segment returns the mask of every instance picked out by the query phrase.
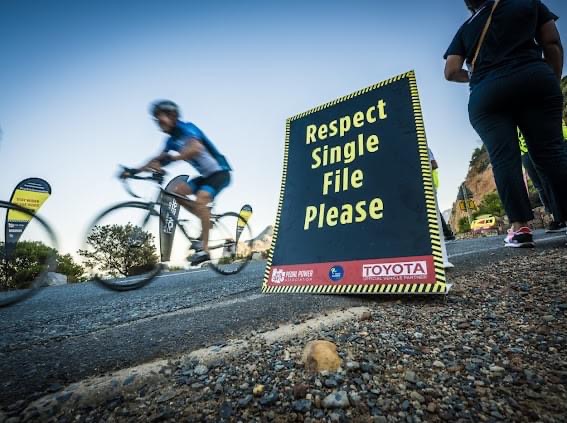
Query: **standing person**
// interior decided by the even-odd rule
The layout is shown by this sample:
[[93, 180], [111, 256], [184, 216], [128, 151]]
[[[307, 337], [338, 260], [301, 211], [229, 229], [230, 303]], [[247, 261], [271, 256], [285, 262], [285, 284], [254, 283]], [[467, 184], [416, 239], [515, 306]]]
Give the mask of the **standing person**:
[[561, 211], [557, 204], [557, 200], [555, 194], [546, 178], [538, 172], [529, 154], [525, 139], [518, 127], [519, 146], [521, 153], [523, 167], [527, 172], [532, 182], [547, 213], [553, 215], [553, 220], [546, 229], [547, 233], [561, 232], [566, 230], [565, 220], [567, 220], [567, 216], [562, 216]]
[[[210, 210], [209, 205], [218, 193], [229, 185], [231, 178], [230, 171], [232, 170], [226, 159], [198, 127], [190, 122], [181, 122], [178, 105], [168, 100], [159, 100], [150, 105], [150, 113], [159, 127], [168, 137], [161, 153], [151, 159], [143, 167], [123, 172], [121, 177], [128, 177], [133, 171], [134, 173], [146, 170], [154, 170], [159, 171], [161, 167], [178, 160], [185, 161], [192, 165], [201, 175], [172, 187], [172, 193], [184, 196], [195, 195], [196, 199], [194, 207], [191, 203], [176, 199], [181, 205], [200, 219], [202, 226], [202, 233], [199, 241], [193, 242], [192, 247], [195, 251], [194, 255], [189, 258], [192, 266], [210, 260], [208, 245], [209, 234]], [[168, 152], [176, 152], [172, 155]]]
[[[459, 29], [444, 56], [446, 60], [445, 73], [446, 80], [470, 83], [470, 95], [468, 108], [470, 122], [486, 146], [492, 164], [497, 189], [512, 226], [504, 241], [507, 247], [534, 247], [532, 232], [528, 225], [533, 216], [527, 193], [522, 180], [521, 158], [518, 146], [516, 127], [521, 129], [536, 168], [547, 178], [558, 198], [558, 203], [563, 215], [567, 214], [567, 145], [563, 143], [561, 122], [563, 106], [563, 98], [559, 84], [563, 67], [563, 49], [555, 22], [558, 18], [539, 0], [464, 0], [472, 15]], [[471, 71], [462, 69], [465, 61]]]
[[[435, 189], [436, 194], [439, 186], [438, 164], [432, 151], [428, 147], [429, 157], [431, 167], [433, 184]], [[440, 218], [442, 226], [444, 237], [446, 241], [451, 241], [456, 239], [451, 229], [447, 224], [438, 206], [438, 211]]]

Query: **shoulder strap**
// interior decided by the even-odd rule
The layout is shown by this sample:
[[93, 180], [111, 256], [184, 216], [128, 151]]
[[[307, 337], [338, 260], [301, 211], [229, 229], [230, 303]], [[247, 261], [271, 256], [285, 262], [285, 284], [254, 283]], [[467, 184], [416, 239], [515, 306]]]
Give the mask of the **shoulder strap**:
[[474, 72], [475, 63], [476, 63], [480, 50], [484, 41], [490, 25], [492, 20], [493, 14], [496, 8], [500, 1], [501, 0], [495, 0], [495, 1], [489, 16], [485, 25], [482, 32], [476, 49], [475, 54], [471, 63], [471, 72]]

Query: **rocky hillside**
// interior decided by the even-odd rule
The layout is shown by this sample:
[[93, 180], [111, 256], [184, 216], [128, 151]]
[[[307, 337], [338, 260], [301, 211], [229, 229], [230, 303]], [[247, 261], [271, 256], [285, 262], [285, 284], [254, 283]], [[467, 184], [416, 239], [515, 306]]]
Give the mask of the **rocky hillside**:
[[[273, 235], [273, 226], [269, 225], [256, 237], [252, 241], [252, 250], [255, 252], [266, 252], [270, 249], [272, 241]], [[238, 248], [238, 255], [244, 255], [249, 253], [249, 248], [247, 244], [239, 243]]]
[[[486, 149], [485, 150], [484, 146], [475, 150], [471, 158], [467, 175], [465, 179], [464, 184], [468, 191], [467, 194], [468, 198], [472, 198], [478, 207], [486, 195], [496, 191], [496, 186], [494, 180], [492, 169]], [[459, 199], [462, 198], [460, 193], [457, 193], [457, 198], [453, 205], [450, 218], [449, 223], [454, 229], [458, 228], [458, 223], [460, 219], [467, 216], [466, 211], [461, 211], [459, 207]]]

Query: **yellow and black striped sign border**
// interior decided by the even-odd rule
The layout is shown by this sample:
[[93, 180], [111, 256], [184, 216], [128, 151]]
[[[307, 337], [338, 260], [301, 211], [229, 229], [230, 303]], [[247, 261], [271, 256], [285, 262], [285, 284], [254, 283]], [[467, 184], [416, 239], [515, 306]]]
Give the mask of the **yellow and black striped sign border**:
[[[434, 190], [422, 111], [417, 86], [415, 72], [412, 70], [334, 100], [287, 119], [282, 178], [276, 221], [274, 227], [272, 243], [269, 254], [262, 287], [262, 293], [301, 293], [324, 294], [444, 294], [448, 292], [442, 255], [440, 231], [438, 222], [436, 198]], [[410, 88], [413, 111], [418, 141], [418, 147], [424, 188], [429, 230], [435, 269], [436, 280], [435, 284], [384, 284], [362, 285], [358, 284], [340, 285], [285, 286], [277, 287], [268, 287], [268, 281], [272, 266], [272, 261], [278, 234], [287, 178], [290, 128], [291, 122], [379, 88], [401, 80], [407, 78]]]

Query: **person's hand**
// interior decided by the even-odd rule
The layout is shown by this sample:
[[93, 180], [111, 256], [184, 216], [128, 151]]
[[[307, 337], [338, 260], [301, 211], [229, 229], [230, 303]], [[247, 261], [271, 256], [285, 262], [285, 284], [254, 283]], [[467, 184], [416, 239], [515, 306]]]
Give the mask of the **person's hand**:
[[152, 160], [148, 165], [146, 168], [149, 170], [156, 172], [162, 172], [161, 166], [162, 166], [161, 162], [157, 160]]
[[118, 177], [121, 179], [126, 179], [132, 176], [133, 176], [134, 173], [132, 169], [127, 168], [123, 168], [121, 172], [119, 173]]

